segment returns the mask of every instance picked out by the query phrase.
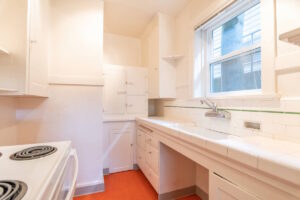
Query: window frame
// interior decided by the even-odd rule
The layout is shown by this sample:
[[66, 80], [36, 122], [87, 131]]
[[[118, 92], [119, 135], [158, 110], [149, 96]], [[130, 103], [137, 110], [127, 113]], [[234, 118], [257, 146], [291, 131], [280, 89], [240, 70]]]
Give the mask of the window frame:
[[[258, 89], [243, 90], [237, 91], [217, 92], [215, 93], [211, 92], [211, 82], [210, 65], [214, 63], [224, 61], [231, 58], [250, 52], [261, 50], [262, 42], [261, 40], [258, 44], [256, 44], [246, 47], [242, 47], [241, 49], [235, 50], [225, 55], [221, 56], [217, 58], [213, 58], [212, 53], [213, 53], [212, 49], [213, 44], [211, 35], [214, 30], [230, 20], [248, 10], [252, 7], [256, 5], [261, 3], [261, 0], [255, 0], [243, 1], [241, 0], [234, 3], [204, 24], [195, 31], [200, 31], [201, 49], [201, 58], [202, 72], [205, 73], [201, 75], [203, 81], [202, 82], [202, 96], [211, 98], [212, 97], [217, 98], [223, 96], [253, 95], [262, 95], [262, 88]], [[261, 10], [261, 4], [260, 8]], [[261, 79], [262, 82], [262, 76]]]

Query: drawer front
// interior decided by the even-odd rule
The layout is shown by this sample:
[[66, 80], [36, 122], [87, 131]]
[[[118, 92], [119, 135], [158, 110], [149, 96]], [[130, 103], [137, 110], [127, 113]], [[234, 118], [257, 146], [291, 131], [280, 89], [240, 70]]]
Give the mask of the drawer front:
[[137, 144], [140, 148], [145, 149], [145, 133], [142, 131], [138, 129], [137, 134]]
[[145, 173], [146, 162], [145, 159], [145, 150], [144, 150], [139, 147], [137, 149], [137, 163], [140, 169]]
[[146, 133], [152, 136], [153, 132], [153, 130], [145, 126], [140, 124], [139, 126], [138, 124], [138, 129], [144, 132], [145, 133]]
[[159, 192], [159, 177], [155, 174], [156, 173], [152, 171], [154, 170], [149, 169], [149, 180], [153, 187], [156, 191], [158, 194]]
[[146, 138], [145, 139], [147, 144], [148, 144], [157, 149], [159, 148], [159, 143], [158, 139], [154, 137], [147, 134], [146, 133]]
[[239, 199], [244, 200], [259, 200], [255, 196], [247, 192], [235, 185], [225, 179], [224, 179], [220, 176], [213, 173], [210, 177], [210, 199], [215, 200], [235, 200]]
[[147, 166], [148, 164], [150, 168], [158, 175], [159, 171], [159, 154], [158, 150], [151, 146], [152, 145], [147, 145], [146, 156], [146, 160]]

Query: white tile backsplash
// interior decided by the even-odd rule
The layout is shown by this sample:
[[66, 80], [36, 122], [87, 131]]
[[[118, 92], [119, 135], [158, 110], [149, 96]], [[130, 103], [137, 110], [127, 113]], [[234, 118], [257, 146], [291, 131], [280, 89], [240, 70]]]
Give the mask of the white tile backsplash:
[[[290, 141], [300, 143], [300, 114], [294, 113], [274, 113], [264, 112], [267, 110], [273, 110], [269, 108], [265, 109], [257, 109], [262, 112], [243, 111], [247, 109], [236, 110], [230, 111], [231, 115], [232, 115], [231, 120], [227, 120], [214, 118], [209, 118], [205, 117], [205, 112], [209, 110], [202, 108], [205, 107], [198, 102], [193, 101], [189, 102], [180, 101], [179, 104], [176, 100], [176, 102], [167, 102], [165, 109], [165, 117], [170, 118], [174, 118], [187, 120], [197, 124], [198, 126], [239, 136], [244, 136], [259, 135], [265, 137], [277, 139]], [[256, 130], [248, 129], [244, 127], [244, 121], [256, 122], [261, 124], [261, 130]], [[288, 101], [281, 103], [286, 106], [287, 104], [292, 105], [296, 104], [297, 101], [300, 105], [300, 101], [296, 100], [291, 103]], [[275, 109], [275, 111], [285, 112], [280, 107], [279, 109]]]

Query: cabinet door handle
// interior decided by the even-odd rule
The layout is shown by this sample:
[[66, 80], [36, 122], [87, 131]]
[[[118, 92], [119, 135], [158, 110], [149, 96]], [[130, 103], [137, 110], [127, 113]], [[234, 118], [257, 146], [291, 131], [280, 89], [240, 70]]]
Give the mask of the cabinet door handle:
[[37, 40], [30, 40], [31, 45], [32, 44], [36, 44], [37, 42]]
[[146, 141], [150, 142], [153, 140], [149, 139]]
[[126, 94], [126, 91], [118, 91], [117, 94], [120, 95]]
[[150, 154], [152, 154], [152, 152], [147, 152]]
[[126, 82], [127, 85], [134, 85], [134, 83], [132, 82]]

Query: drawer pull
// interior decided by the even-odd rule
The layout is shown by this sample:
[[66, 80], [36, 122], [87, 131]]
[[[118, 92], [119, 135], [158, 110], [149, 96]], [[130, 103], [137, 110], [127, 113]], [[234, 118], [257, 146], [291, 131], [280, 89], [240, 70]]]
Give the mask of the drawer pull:
[[140, 128], [145, 131], [151, 133], [154, 131], [142, 125], [140, 125]]
[[150, 142], [153, 140], [149, 139], [146, 141]]

